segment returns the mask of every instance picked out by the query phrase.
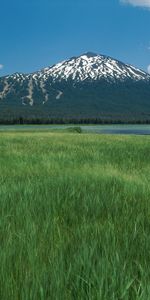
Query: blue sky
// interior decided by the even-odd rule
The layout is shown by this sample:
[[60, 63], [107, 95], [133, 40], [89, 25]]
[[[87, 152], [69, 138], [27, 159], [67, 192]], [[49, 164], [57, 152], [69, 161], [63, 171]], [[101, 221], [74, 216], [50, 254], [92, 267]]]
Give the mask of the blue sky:
[[147, 71], [148, 64], [150, 66], [150, 0], [0, 0], [0, 9], [1, 13], [0, 22], [0, 76], [16, 72], [32, 72], [60, 61], [88, 51], [109, 55], [124, 62], [132, 64]]

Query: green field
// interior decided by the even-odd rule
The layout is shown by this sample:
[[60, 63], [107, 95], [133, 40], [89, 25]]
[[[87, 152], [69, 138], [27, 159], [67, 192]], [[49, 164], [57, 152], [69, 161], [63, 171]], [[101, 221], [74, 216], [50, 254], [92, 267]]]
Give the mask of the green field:
[[150, 300], [150, 169], [150, 136], [137, 136], [105, 135], [51, 132], [4, 132], [0, 132], [0, 300], [122, 300]]

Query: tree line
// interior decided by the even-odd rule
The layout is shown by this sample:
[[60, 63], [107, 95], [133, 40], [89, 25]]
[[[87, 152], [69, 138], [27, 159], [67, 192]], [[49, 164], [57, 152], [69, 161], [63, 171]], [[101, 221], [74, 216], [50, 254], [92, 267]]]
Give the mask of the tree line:
[[14, 125], [19, 124], [17, 125], [30, 124], [40, 125], [45, 124], [91, 124], [150, 124], [150, 119], [149, 119], [141, 118], [143, 119], [134, 118], [126, 119], [128, 118], [122, 119], [117, 118], [112, 119], [106, 118], [63, 118], [43, 118], [37, 117], [33, 118], [23, 117], [1, 118], [0, 116], [0, 125]]

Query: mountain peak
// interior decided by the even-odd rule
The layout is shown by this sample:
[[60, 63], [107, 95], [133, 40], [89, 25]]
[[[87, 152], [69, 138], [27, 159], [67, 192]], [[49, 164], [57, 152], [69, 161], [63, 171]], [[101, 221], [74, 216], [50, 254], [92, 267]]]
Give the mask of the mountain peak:
[[77, 56], [73, 57], [68, 60], [63, 61], [49, 68], [44, 70], [42, 74], [40, 72], [40, 77], [43, 76], [44, 80], [48, 80], [46, 79], [50, 77], [53, 82], [65, 80], [65, 81], [70, 80], [74, 82], [82, 82], [86, 80], [94, 81], [103, 79], [108, 82], [122, 81], [129, 80], [139, 81], [140, 80], [149, 80], [150, 76], [145, 72], [134, 67], [130, 65], [125, 64], [115, 59], [105, 55], [97, 54], [93, 52], [87, 52]]
[[124, 81], [129, 80], [137, 81], [142, 80], [150, 81], [150, 75], [145, 72], [130, 65], [125, 64], [109, 56], [94, 53], [94, 52], [89, 51], [84, 53], [79, 56], [75, 56], [61, 62], [52, 66], [45, 68], [37, 72], [30, 74], [26, 75], [16, 73], [10, 76], [17, 80], [32, 79], [36, 81], [40, 78], [44, 83], [49, 79], [51, 82], [72, 81], [74, 85], [76, 82], [104, 80], [108, 82]]
[[98, 56], [99, 55], [93, 52], [88, 51], [88, 52], [82, 54], [81, 56], [87, 56], [89, 58]]

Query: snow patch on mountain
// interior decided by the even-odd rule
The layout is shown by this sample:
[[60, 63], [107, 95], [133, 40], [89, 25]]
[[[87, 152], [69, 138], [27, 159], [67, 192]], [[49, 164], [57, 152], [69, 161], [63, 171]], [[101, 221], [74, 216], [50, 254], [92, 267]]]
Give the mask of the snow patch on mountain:
[[9, 91], [9, 85], [6, 79], [4, 82], [4, 87], [2, 92], [0, 92], [0, 99], [2, 99], [6, 96]]
[[[145, 81], [150, 81], [150, 75], [143, 71], [130, 65], [126, 64], [107, 56], [89, 52], [77, 57], [73, 57], [68, 60], [63, 61], [57, 64], [50, 67], [45, 68], [40, 71], [29, 74], [16, 73], [12, 75], [2, 78], [3, 82], [3, 90], [0, 94], [0, 99], [3, 99], [10, 90], [14, 89], [15, 92], [19, 87], [15, 85], [19, 83], [20, 87], [28, 86], [27, 87], [28, 96], [22, 96], [24, 106], [26, 103], [27, 98], [31, 107], [33, 104], [33, 99], [35, 86], [40, 88], [44, 98], [43, 104], [48, 101], [49, 97], [49, 92], [48, 94], [49, 87], [56, 83], [67, 82], [71, 83], [73, 87], [76, 87], [76, 84], [86, 82], [93, 82], [99, 80], [104, 80], [109, 83], [114, 83], [119, 81], [123, 82], [127, 80], [138, 81], [144, 80]], [[60, 99], [64, 91], [58, 89], [56, 90], [58, 93], [55, 99]]]
[[29, 93], [27, 97], [29, 99], [31, 107], [33, 104], [33, 81], [32, 77], [31, 77], [28, 84], [28, 91]]
[[46, 68], [37, 74], [39, 78], [43, 78], [45, 80], [51, 78], [53, 82], [65, 80], [65, 81], [72, 80], [78, 82], [88, 80], [97, 80], [104, 79], [108, 81], [114, 81], [118, 79], [122, 81], [128, 79], [132, 79], [136, 81], [141, 80], [146, 80], [150, 79], [150, 77], [147, 73], [140, 70], [130, 65], [125, 64], [112, 58], [103, 55], [91, 54], [87, 53], [82, 55], [78, 57], [74, 57], [69, 60], [64, 61], [53, 66], [49, 68]]
[[59, 100], [63, 94], [63, 92], [62, 91], [58, 91], [58, 95], [56, 97], [57, 100]]
[[44, 81], [40, 80], [40, 87], [43, 94], [45, 98], [45, 101], [44, 99], [43, 104], [48, 101], [48, 97], [47, 90], [46, 90]]

